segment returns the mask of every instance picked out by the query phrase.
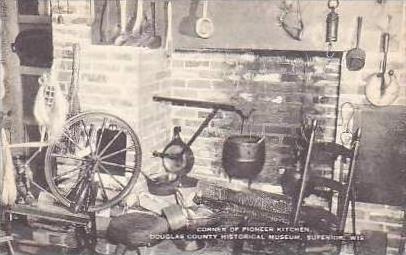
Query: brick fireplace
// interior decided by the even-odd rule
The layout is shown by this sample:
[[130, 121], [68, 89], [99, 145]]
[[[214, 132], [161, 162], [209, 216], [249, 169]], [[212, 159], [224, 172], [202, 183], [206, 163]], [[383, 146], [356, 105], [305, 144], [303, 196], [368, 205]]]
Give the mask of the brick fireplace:
[[[278, 169], [293, 168], [294, 139], [301, 122], [306, 118], [318, 119], [321, 131], [317, 139], [324, 141], [333, 141], [336, 135], [337, 105], [339, 90], [341, 53], [337, 52], [333, 58], [327, 58], [324, 52], [285, 51], [220, 49], [216, 50], [177, 50], [169, 59], [163, 49], [153, 50], [128, 46], [98, 45], [91, 44], [91, 27], [79, 14], [71, 14], [55, 15], [53, 20], [54, 64], [52, 69], [58, 73], [58, 79], [63, 89], [68, 89], [71, 80], [72, 54], [72, 43], [80, 43], [80, 68], [79, 93], [82, 110], [99, 110], [116, 114], [130, 124], [140, 138], [143, 152], [143, 171], [162, 171], [160, 160], [151, 157], [152, 150], [162, 150], [171, 137], [172, 127], [176, 125], [182, 126], [182, 137], [186, 142], [207, 115], [209, 110], [170, 106], [152, 101], [152, 95], [167, 95], [229, 102], [234, 99], [256, 109], [245, 126], [245, 133], [265, 134], [267, 143], [265, 167], [254, 183], [278, 185], [280, 176]], [[239, 133], [240, 119], [234, 112], [220, 112], [203, 133], [192, 146], [196, 159], [193, 174], [222, 179], [227, 178], [221, 166], [222, 143], [228, 135]], [[331, 169], [322, 169], [324, 174], [331, 174]]]
[[[173, 56], [171, 63], [171, 76], [168, 81], [171, 85], [171, 93], [173, 97], [187, 97], [207, 99], [226, 102], [233, 101], [256, 109], [245, 126], [245, 133], [257, 134], [266, 136], [266, 161], [262, 172], [254, 182], [271, 184], [275, 185], [279, 183], [279, 169], [291, 168], [294, 163], [293, 158], [295, 137], [302, 121], [307, 118], [318, 119], [321, 131], [317, 139], [323, 141], [331, 141], [335, 139], [338, 94], [339, 90], [341, 54], [337, 53], [335, 57], [329, 59], [321, 52], [270, 51], [264, 50], [219, 50], [179, 50]], [[220, 112], [203, 134], [192, 146], [196, 157], [196, 166], [193, 171], [195, 174], [212, 175], [222, 178], [226, 176], [222, 168], [221, 162], [223, 141], [229, 135], [239, 133], [240, 118], [235, 113], [227, 112]], [[187, 140], [205, 117], [209, 111], [198, 109], [179, 107], [172, 107], [172, 124], [183, 126], [182, 136]]]

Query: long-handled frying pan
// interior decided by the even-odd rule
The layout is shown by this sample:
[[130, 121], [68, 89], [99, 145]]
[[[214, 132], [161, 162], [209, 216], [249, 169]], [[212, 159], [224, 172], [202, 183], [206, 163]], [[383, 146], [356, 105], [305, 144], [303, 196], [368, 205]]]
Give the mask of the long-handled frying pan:
[[380, 72], [377, 73], [370, 76], [365, 92], [367, 98], [370, 103], [376, 106], [386, 106], [392, 104], [396, 100], [399, 95], [400, 86], [393, 70], [386, 71], [388, 51], [389, 49], [389, 43], [390, 37], [389, 33], [385, 33], [382, 35], [383, 41], [383, 48], [384, 52], [383, 59], [380, 66]]

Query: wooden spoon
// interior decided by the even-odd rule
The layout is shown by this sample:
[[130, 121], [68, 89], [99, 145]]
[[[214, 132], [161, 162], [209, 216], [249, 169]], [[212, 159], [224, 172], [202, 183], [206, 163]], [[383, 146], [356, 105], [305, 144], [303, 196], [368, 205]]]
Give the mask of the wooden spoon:
[[214, 31], [214, 27], [213, 23], [211, 19], [207, 17], [208, 9], [208, 0], [204, 0], [203, 3], [203, 13], [202, 18], [198, 19], [196, 22], [195, 30], [197, 35], [202, 38], [205, 39], [209, 38], [213, 35]]
[[166, 35], [165, 45], [165, 49], [167, 56], [170, 56], [173, 50], [173, 44], [172, 39], [173, 41], [172, 32], [172, 2], [170, 1], [168, 1], [166, 5], [167, 24]]

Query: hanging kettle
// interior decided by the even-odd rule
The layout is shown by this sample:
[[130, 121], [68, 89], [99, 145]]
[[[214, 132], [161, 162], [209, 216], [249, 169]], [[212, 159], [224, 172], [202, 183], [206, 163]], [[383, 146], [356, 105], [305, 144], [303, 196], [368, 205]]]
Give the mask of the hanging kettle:
[[185, 175], [190, 172], [194, 164], [194, 156], [192, 151], [190, 147], [182, 140], [180, 136], [181, 128], [180, 126], [175, 126], [173, 132], [173, 136], [172, 140], [164, 149], [163, 153], [155, 152], [152, 154], [162, 158], [163, 165], [166, 171], [177, 174], [177, 175], [181, 176]]
[[265, 141], [264, 136], [250, 135], [235, 135], [227, 138], [223, 146], [223, 166], [226, 172], [230, 178], [240, 178], [252, 180], [260, 173], [264, 165], [265, 161]]

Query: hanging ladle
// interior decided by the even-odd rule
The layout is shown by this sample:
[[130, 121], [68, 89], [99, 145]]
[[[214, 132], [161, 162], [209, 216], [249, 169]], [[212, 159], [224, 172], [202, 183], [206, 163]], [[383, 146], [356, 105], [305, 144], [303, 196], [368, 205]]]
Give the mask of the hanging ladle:
[[365, 51], [359, 48], [362, 24], [362, 17], [358, 17], [357, 20], [357, 30], [356, 43], [356, 47], [348, 51], [346, 57], [346, 65], [348, 70], [351, 71], [357, 71], [363, 68], [365, 64], [366, 56]]
[[198, 36], [204, 39], [210, 38], [213, 35], [214, 31], [214, 27], [213, 23], [211, 19], [207, 17], [208, 9], [208, 0], [204, 0], [203, 3], [203, 11], [202, 18], [199, 18], [196, 22], [195, 31]]
[[161, 46], [162, 40], [160, 36], [156, 34], [156, 6], [155, 2], [152, 2], [150, 3], [151, 7], [151, 11], [153, 30], [153, 37], [149, 43], [148, 44], [148, 48], [153, 49], [159, 48]]

